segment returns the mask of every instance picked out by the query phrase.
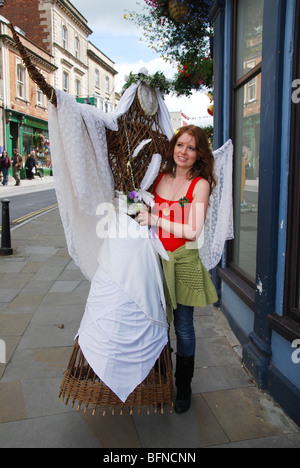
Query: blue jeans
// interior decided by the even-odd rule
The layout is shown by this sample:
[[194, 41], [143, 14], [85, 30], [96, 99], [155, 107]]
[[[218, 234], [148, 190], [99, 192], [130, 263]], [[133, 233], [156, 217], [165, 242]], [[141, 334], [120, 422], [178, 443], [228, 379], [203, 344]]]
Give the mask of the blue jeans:
[[7, 185], [7, 179], [8, 169], [4, 168], [2, 170], [3, 178], [3, 180], [2, 184], [5, 185]]
[[186, 357], [194, 356], [195, 354], [196, 342], [194, 326], [194, 307], [177, 304], [177, 309], [173, 311], [175, 332], [177, 339], [177, 353], [179, 356]]

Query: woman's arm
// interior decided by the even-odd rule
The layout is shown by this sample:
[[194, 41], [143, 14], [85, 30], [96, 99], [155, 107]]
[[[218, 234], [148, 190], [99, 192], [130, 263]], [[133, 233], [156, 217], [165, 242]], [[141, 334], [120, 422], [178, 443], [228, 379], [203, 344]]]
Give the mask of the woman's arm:
[[201, 179], [196, 185], [194, 191], [194, 196], [189, 216], [188, 222], [185, 224], [175, 222], [171, 222], [167, 219], [158, 217], [157, 215], [147, 212], [140, 212], [137, 218], [140, 225], [148, 225], [161, 228], [165, 231], [169, 232], [177, 237], [180, 237], [191, 241], [198, 239], [202, 231], [208, 206], [208, 201], [210, 193], [210, 185], [205, 179]]

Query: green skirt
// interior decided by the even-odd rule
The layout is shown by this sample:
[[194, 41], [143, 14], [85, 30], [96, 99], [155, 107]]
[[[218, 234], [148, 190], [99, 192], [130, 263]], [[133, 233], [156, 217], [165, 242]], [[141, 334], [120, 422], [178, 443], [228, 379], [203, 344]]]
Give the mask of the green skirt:
[[162, 259], [163, 270], [164, 274], [164, 287], [167, 306], [167, 313], [169, 324], [172, 320], [172, 309], [177, 309], [177, 303], [182, 305], [204, 307], [210, 304], [217, 302], [218, 298], [216, 291], [209, 274], [203, 265], [199, 256], [197, 249], [188, 249], [185, 245], [172, 252], [168, 251], [169, 261]]

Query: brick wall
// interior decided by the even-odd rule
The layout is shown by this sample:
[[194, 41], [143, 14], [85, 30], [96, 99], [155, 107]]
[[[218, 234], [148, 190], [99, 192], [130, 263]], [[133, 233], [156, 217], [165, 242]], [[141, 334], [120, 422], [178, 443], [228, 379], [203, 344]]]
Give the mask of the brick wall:
[[[48, 99], [44, 98], [44, 103], [45, 107], [41, 107], [36, 105], [36, 92], [37, 90], [36, 85], [27, 75], [26, 80], [25, 92], [26, 96], [22, 99], [19, 99], [16, 95], [16, 60], [18, 60], [21, 64], [21, 60], [18, 54], [13, 51], [9, 51], [9, 64], [10, 86], [10, 101], [8, 107], [15, 111], [40, 119], [44, 120], [48, 120], [47, 100]], [[43, 71], [46, 81], [50, 82], [50, 73], [44, 70]]]
[[16, 0], [10, 1], [6, 0], [0, 10], [0, 15], [1, 15], [20, 28], [26, 33], [26, 37], [34, 42], [43, 49], [49, 51], [49, 41], [47, 27], [44, 22], [41, 21], [41, 15], [46, 12], [41, 9], [39, 11], [39, 0]]

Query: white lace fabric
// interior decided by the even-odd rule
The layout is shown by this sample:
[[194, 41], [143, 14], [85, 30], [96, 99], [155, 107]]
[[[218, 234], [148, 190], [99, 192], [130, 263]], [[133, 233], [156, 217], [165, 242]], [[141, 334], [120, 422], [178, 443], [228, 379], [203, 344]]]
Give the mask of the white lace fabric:
[[208, 271], [217, 266], [221, 259], [224, 248], [225, 242], [234, 238], [233, 221], [232, 186], [232, 174], [233, 146], [232, 141], [228, 140], [222, 147], [213, 152], [215, 163], [215, 174], [217, 183], [210, 197], [204, 228], [202, 233], [199, 251], [199, 255], [205, 267]]

